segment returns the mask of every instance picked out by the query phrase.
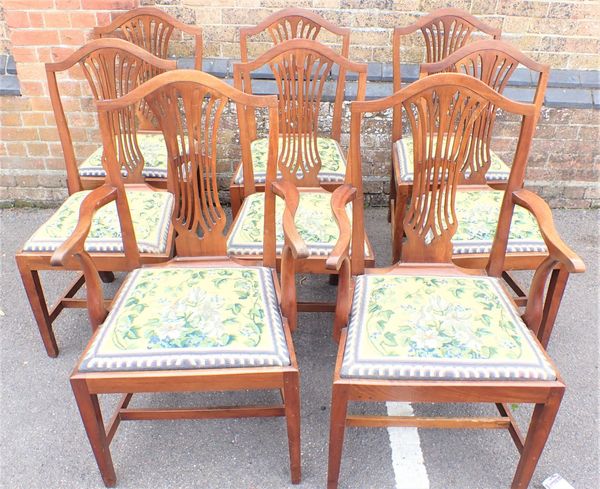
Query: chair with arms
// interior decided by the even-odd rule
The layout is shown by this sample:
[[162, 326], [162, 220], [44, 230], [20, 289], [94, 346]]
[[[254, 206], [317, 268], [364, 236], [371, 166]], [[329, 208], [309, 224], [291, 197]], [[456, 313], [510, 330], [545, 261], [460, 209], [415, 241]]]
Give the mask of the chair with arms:
[[[256, 26], [250, 27], [241, 27], [240, 32], [240, 50], [242, 63], [247, 63], [249, 59], [248, 41], [258, 36], [268, 36], [270, 41], [266, 46], [275, 46], [285, 41], [293, 39], [308, 39], [322, 42], [323, 37], [337, 39], [341, 41], [339, 52], [344, 58], [348, 58], [349, 53], [350, 29], [338, 27], [320, 16], [309, 10], [298, 8], [287, 8], [274, 13]], [[343, 157], [338, 152], [340, 134], [335, 132], [341, 123], [336, 105], [334, 116], [332, 136], [330, 138], [320, 137], [321, 146], [327, 149], [322, 155], [323, 167], [320, 177], [320, 181], [323, 187], [331, 191], [344, 182], [344, 170], [341, 163]], [[265, 143], [264, 139], [256, 139], [252, 146], [252, 155], [254, 166], [254, 186], [257, 191], [264, 192], [264, 178], [265, 168], [264, 151]], [[244, 196], [244, 175], [242, 162], [234, 171], [230, 186], [230, 197], [234, 216], [238, 211]], [[254, 138], [256, 138], [256, 128], [254, 118], [250, 122], [250, 127]], [[345, 80], [344, 72], [339, 73], [340, 80]], [[253, 72], [252, 77], [259, 75]]]
[[[280, 288], [275, 267], [274, 219], [264, 222], [265, 250], [262, 266], [244, 266], [226, 257], [226, 215], [220, 204], [217, 181], [218, 135], [224, 109], [231, 103], [236, 105], [240, 132], [245, 130], [244, 110], [248, 107], [268, 109], [269, 137], [269, 158], [274, 159], [277, 152], [277, 101], [275, 96], [253, 96], [242, 93], [213, 76], [194, 70], [179, 70], [159, 75], [121, 98], [97, 102], [108, 163], [107, 183], [86, 197], [75, 232], [53, 255], [52, 263], [63, 266], [75, 261], [83, 269], [89, 286], [88, 309], [94, 333], [71, 377], [72, 388], [104, 483], [111, 488], [116, 481], [109, 445], [121, 420], [141, 419], [191, 419], [284, 416], [287, 424], [292, 483], [300, 482], [300, 415], [298, 370], [286, 317], [286, 310], [295, 310], [295, 286], [293, 273], [283, 268]], [[167, 144], [175, 198], [174, 225], [177, 232], [178, 258], [163, 264], [135, 269], [128, 275], [109, 312], [103, 304], [96, 266], [84, 247], [94, 212], [109, 200], [124, 201], [124, 188], [119, 174], [113, 133], [118, 132], [120, 138], [128, 138], [126, 126], [113, 127], [124, 112], [131, 112], [143, 97], [156, 117]], [[279, 390], [282, 401], [276, 405], [172, 409], [128, 407], [133, 395], [140, 393], [208, 392], [245, 390]], [[103, 423], [98, 394], [122, 393], [122, 400], [106, 428]], [[286, 224], [286, 252], [301, 257], [307, 252], [293, 233], [293, 208], [287, 208], [292, 220]], [[274, 207], [274, 194], [266, 188], [267, 206]]]
[[[279, 122], [280, 153], [277, 160], [277, 177], [285, 182], [286, 186], [299, 188], [299, 204], [296, 220], [299, 232], [309, 249], [309, 258], [296, 262], [298, 273], [330, 274], [325, 265], [326, 258], [339, 236], [329, 202], [339, 187], [325, 187], [321, 182], [324, 174], [339, 173], [348, 182], [351, 178], [338, 142], [341, 129], [342, 104], [345, 88], [345, 72], [355, 72], [358, 76], [356, 100], [365, 99], [367, 65], [351, 62], [317, 41], [301, 39], [295, 39], [282, 42], [254, 61], [234, 65], [234, 85], [247, 93], [252, 93], [251, 76], [253, 71], [266, 65], [273, 71], [278, 92], [280, 117]], [[228, 254], [240, 260], [255, 260], [263, 254], [262, 229], [264, 216], [270, 217], [264, 207], [265, 197], [254, 185], [256, 165], [243, 156], [244, 192], [245, 198], [232, 226], [228, 241]], [[322, 99], [329, 89], [334, 95], [334, 118], [330, 139], [320, 138], [319, 117]], [[314, 304], [301, 305], [301, 311], [333, 310], [333, 305]], [[365, 239], [366, 259], [373, 264], [374, 258], [370, 243]], [[279, 200], [275, 210], [278, 222], [282, 219], [283, 203]], [[337, 65], [340, 75], [337, 80], [329, 81], [331, 72]], [[277, 250], [283, 249], [283, 237], [279, 231], [277, 238]], [[337, 161], [335, 170], [326, 167], [327, 161], [333, 161]], [[253, 145], [261, 140], [250, 132]], [[273, 181], [268, 178], [269, 167], [265, 179], [267, 188]], [[356, 225], [363, 226], [361, 218]]]
[[[514, 170], [522, 168], [528, 153], [537, 116], [536, 105], [513, 102], [473, 77], [453, 73], [428, 76], [384, 99], [351, 103], [351, 136], [349, 159], [352, 173], [361, 171], [361, 116], [402, 105], [412, 130], [415, 177], [409, 207], [404, 219], [407, 241], [402, 249], [402, 261], [388, 268], [365, 269], [356, 244], [361, 242], [360, 229], [349, 230], [348, 217], [338, 208], [335, 213], [343, 231], [327, 265], [341, 270], [335, 326], [340, 343], [333, 384], [329, 453], [328, 489], [337, 488], [345, 427], [395, 427], [508, 429], [521, 455], [511, 488], [527, 488], [553, 424], [566, 386], [538, 339], [546, 304], [554, 298], [543, 290], [552, 270], [558, 262], [572, 273], [585, 271], [582, 261], [560, 239], [552, 223], [551, 212], [543, 200], [520, 186], [521, 176]], [[486, 270], [464, 269], [453, 264], [452, 236], [460, 225], [455, 207], [461, 187], [460, 169], [468, 162], [472, 130], [491, 107], [513, 114], [521, 121], [515, 160], [504, 197], [497, 234]], [[515, 206], [525, 206], [537, 219], [549, 253], [536, 270], [523, 316], [500, 282], [511, 217]], [[400, 401], [418, 403], [486, 403], [496, 405], [500, 417], [457, 418], [385, 416], [359, 416], [348, 412], [349, 402]], [[526, 438], [521, 434], [508, 403], [531, 403], [536, 404]], [[354, 204], [359, 208], [363, 195], [357, 190]], [[350, 258], [348, 250], [352, 244], [355, 251]]]
[[[67, 169], [67, 183], [70, 196], [50, 218], [39, 228], [16, 255], [16, 260], [26, 292], [48, 355], [57, 356], [58, 349], [51, 325], [64, 308], [86, 307], [85, 300], [77, 299], [75, 295], [85, 282], [81, 274], [61, 295], [55, 305], [49, 308], [45, 298], [39, 272], [45, 270], [56, 270], [50, 264], [51, 255], [73, 230], [76, 224], [80, 206], [90, 192], [89, 188], [98, 186], [105, 177], [99, 177], [93, 185], [83, 184], [78, 171], [73, 144], [55, 74], [77, 65], [82, 69], [96, 99], [112, 98], [125, 94], [138, 84], [142, 72], [150, 65], [162, 70], [174, 69], [174, 62], [159, 59], [137, 46], [119, 39], [103, 39], [91, 41], [61, 62], [46, 64], [50, 94]], [[145, 183], [148, 151], [143, 134], [138, 134], [138, 112], [136, 108], [133, 119], [122, 120], [130, 127], [129, 139], [122, 139], [119, 149], [119, 162], [128, 193], [129, 205], [132, 212], [133, 228], [130, 238], [134, 247], [137, 242], [141, 263], [154, 263], [169, 260], [173, 251], [173, 237], [171, 218], [174, 201], [171, 193], [151, 187]], [[134, 265], [125, 253], [128, 243], [121, 237], [117, 209], [112, 203], [97, 214], [86, 247], [105, 281], [112, 281], [112, 272], [130, 270]], [[158, 149], [153, 155], [161, 154], [162, 163], [166, 166], [166, 147], [161, 137]], [[101, 147], [96, 154], [100, 169], [104, 172]], [[72, 271], [78, 268], [65, 268]]]
[[[454, 8], [443, 8], [434, 11], [420, 18], [414, 23], [405, 27], [395, 27], [393, 35], [393, 86], [394, 92], [400, 90], [402, 83], [402, 74], [401, 70], [403, 42], [413, 39], [419, 30], [424, 44], [424, 63], [431, 63], [440, 62], [455, 51], [467, 45], [479, 36], [490, 37], [497, 40], [501, 38], [501, 31], [483, 22], [466, 11]], [[393, 222], [392, 216], [397, 206], [397, 200], [402, 200], [406, 203], [408, 188], [412, 184], [411, 139], [403, 134], [402, 111], [398, 108], [393, 108], [392, 151], [392, 161], [390, 187], [390, 207], [389, 220]], [[509, 169], [504, 165], [495, 162], [494, 171], [486, 181], [500, 189], [505, 188], [508, 178]], [[397, 165], [395, 160], [405, 154], [408, 161], [401, 165]]]

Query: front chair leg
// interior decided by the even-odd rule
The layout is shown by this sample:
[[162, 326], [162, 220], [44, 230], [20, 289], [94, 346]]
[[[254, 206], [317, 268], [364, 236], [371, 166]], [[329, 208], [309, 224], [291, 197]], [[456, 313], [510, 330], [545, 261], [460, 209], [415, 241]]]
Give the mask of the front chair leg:
[[71, 384], [84, 426], [103, 480], [106, 487], [116, 487], [116, 477], [105, 430], [97, 395], [90, 393], [84, 379], [71, 379]]
[[344, 438], [348, 398], [345, 386], [333, 384], [331, 412], [329, 446], [328, 467], [327, 489], [337, 489], [339, 478]]
[[546, 294], [546, 298], [542, 320], [538, 334], [538, 338], [545, 349], [547, 348], [554, 325], [562, 299], [567, 283], [569, 274], [562, 266], [552, 271], [551, 276]]
[[285, 410], [288, 438], [291, 477], [292, 484], [299, 484], [301, 480], [301, 443], [300, 420], [299, 375], [297, 371], [284, 374], [284, 388]]
[[542, 404], [536, 404], [534, 410], [523, 449], [511, 487], [513, 489], [527, 489], [528, 487], [552, 427], [560, 405], [564, 392], [564, 388], [556, 388], [551, 393], [546, 403]]
[[17, 256], [17, 263], [24, 287], [32, 310], [44, 345], [49, 357], [57, 357], [59, 352], [52, 326], [52, 322], [50, 317], [38, 271], [30, 269], [26, 262]]

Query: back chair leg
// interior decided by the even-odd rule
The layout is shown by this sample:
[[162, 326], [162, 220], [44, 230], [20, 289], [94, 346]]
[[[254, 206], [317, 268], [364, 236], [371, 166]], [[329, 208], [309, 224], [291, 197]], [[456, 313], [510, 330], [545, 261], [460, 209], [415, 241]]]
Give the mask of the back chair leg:
[[534, 410], [523, 449], [511, 487], [513, 489], [527, 489], [528, 487], [552, 427], [559, 408], [564, 392], [564, 388], [557, 388], [552, 391], [546, 403], [542, 404], [536, 404]]
[[333, 384], [331, 412], [329, 447], [328, 466], [327, 489], [337, 489], [339, 479], [344, 439], [348, 399], [346, 387]]
[[289, 449], [291, 480], [293, 484], [299, 484], [301, 480], [301, 444], [300, 419], [299, 372], [291, 372], [284, 374], [284, 386], [285, 412], [287, 428]]
[[115, 276], [113, 272], [109, 271], [99, 271], [100, 279], [101, 277], [102, 282], [107, 283], [111, 283], [115, 280]]
[[406, 207], [409, 195], [403, 190], [399, 190], [396, 195], [396, 199], [395, 203], [392, 230], [393, 235], [392, 238], [392, 258], [394, 264], [399, 261], [401, 257], [404, 234], [403, 220], [406, 212]]
[[51, 357], [57, 357], [59, 352], [54, 333], [52, 329], [52, 324], [45, 298], [38, 271], [30, 269], [25, 260], [21, 259], [17, 255], [16, 259], [19, 270], [27, 296], [38, 326], [39, 331], [47, 353]]
[[90, 393], [85, 380], [77, 379], [71, 379], [71, 384], [86, 432], [88, 437], [99, 469], [103, 480], [106, 487], [116, 487], [116, 476], [110, 452], [109, 443], [106, 434], [97, 395]]

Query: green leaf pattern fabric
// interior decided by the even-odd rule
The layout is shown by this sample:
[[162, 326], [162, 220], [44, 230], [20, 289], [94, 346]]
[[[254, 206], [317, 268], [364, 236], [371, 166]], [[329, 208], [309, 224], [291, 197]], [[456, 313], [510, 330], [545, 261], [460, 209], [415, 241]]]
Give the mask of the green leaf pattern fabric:
[[[399, 179], [401, 182], [410, 183], [414, 181], [414, 171], [413, 150], [414, 144], [411, 136], [406, 136], [395, 142], [394, 145], [398, 161]], [[491, 164], [486, 174], [486, 181], [495, 183], [502, 182], [507, 182], [510, 174], [510, 169], [495, 152], [490, 151]], [[435, 151], [435, 140], [433, 149]], [[467, 170], [467, 175], [470, 173]]]
[[[166, 178], [167, 174], [168, 160], [166, 144], [162, 133], [137, 133], [137, 142], [140, 150], [144, 158], [144, 167], [141, 174], [146, 178]], [[102, 159], [103, 147], [101, 146], [88, 157], [79, 167], [79, 175], [89, 177], [105, 177], [106, 173], [102, 165]]]
[[[329, 138], [317, 137], [317, 150], [321, 159], [321, 169], [319, 173], [319, 180], [322, 182], [336, 182], [343, 183], [346, 171], [346, 162], [339, 144], [336, 140]], [[266, 175], [268, 152], [268, 138], [261, 138], [251, 142], [251, 149], [253, 165], [253, 170], [255, 183], [265, 183], [266, 179]], [[243, 170], [242, 165], [240, 165], [234, 179], [235, 184], [243, 184]], [[281, 137], [279, 147], [281, 150]], [[281, 176], [279, 170], [277, 176]]]
[[159, 267], [138, 269], [130, 274], [110, 313], [82, 363], [80, 371], [178, 369], [289, 365], [290, 359], [270, 268], [260, 267]]
[[357, 277], [342, 371], [343, 377], [371, 377], [397, 379], [529, 379], [554, 380], [556, 375], [514, 307], [510, 302], [497, 279], [488, 277], [411, 276], [400, 275], [365, 275]]
[[[165, 191], [134, 191], [128, 190], [127, 195], [134, 229], [139, 251], [143, 253], [165, 253], [169, 233], [174, 202], [173, 194]], [[59, 208], [32, 236], [24, 246], [23, 251], [54, 251], [69, 237], [75, 228], [78, 221], [81, 204], [90, 191], [81, 191], [71, 195]], [[89, 252], [124, 252], [120, 225], [115, 201], [102, 207], [95, 213], [90, 231], [85, 243], [85, 249]]]

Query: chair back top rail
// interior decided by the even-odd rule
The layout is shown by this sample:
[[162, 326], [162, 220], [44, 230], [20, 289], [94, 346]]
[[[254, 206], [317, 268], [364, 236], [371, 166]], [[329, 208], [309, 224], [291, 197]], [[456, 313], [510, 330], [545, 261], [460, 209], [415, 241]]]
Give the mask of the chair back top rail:
[[[317, 142], [320, 108], [326, 84], [336, 66], [340, 73], [335, 81], [335, 91], [331, 137], [339, 142], [341, 134], [342, 113], [346, 80], [346, 73], [350, 71], [358, 74], [357, 100], [364, 100], [366, 88], [367, 64], [361, 63], [354, 63], [318, 41], [303, 39], [292, 39], [280, 43], [250, 62], [233, 64], [234, 86], [247, 93], [252, 93], [252, 72], [261, 67], [268, 65], [273, 72], [278, 92], [279, 108], [280, 113], [279, 126], [281, 149], [277, 164], [283, 178], [301, 187], [315, 187], [320, 185], [318, 175], [322, 164]], [[254, 181], [251, 162], [243, 166], [244, 178], [244, 191], [246, 195], [254, 193]], [[248, 125], [251, 129], [252, 140], [256, 138], [256, 120], [250, 111]]]
[[242, 62], [248, 62], [248, 38], [267, 32], [275, 45], [287, 40], [298, 38], [303, 39], [317, 40], [322, 30], [338, 36], [342, 39], [341, 55], [345, 57], [349, 56], [349, 43], [351, 30], [336, 25], [310, 10], [294, 7], [290, 7], [275, 12], [267, 17], [256, 26], [240, 28], [240, 49]]
[[[403, 225], [407, 240], [402, 249], [402, 262], [452, 262], [452, 238], [458, 226], [454, 207], [456, 191], [460, 183], [459, 175], [468, 158], [472, 129], [490, 106], [522, 117], [521, 129], [508, 184], [507, 195], [522, 186], [526, 161], [535, 124], [537, 111], [534, 104], [516, 102], [503, 96], [481, 81], [467, 75], [454, 73], [440, 73], [421, 79], [390, 96], [378, 100], [351, 102], [351, 127], [349, 161], [353, 182], [361, 179], [361, 120], [364, 113], [380, 112], [393, 107], [402, 107], [411, 126], [414, 142], [414, 185]], [[513, 203], [510, 197], [503, 200], [500, 222], [492, 249], [492, 260], [503, 260], [502, 253], [506, 248]], [[352, 244], [352, 274], [364, 271], [364, 257], [359, 244], [364, 240], [360, 228], [353, 229]], [[364, 198], [359, 187], [355, 207], [362, 207]]]
[[[275, 168], [277, 145], [278, 104], [276, 96], [257, 96], [244, 93], [213, 76], [196, 70], [176, 70], [158, 75], [118, 99], [97, 101], [102, 134], [110, 169], [109, 175], [110, 181], [120, 183], [123, 179], [115, 164], [122, 149], [132, 137], [129, 123], [115, 127], [113, 122], [127, 116], [127, 110], [144, 99], [151, 109], [164, 136], [168, 155], [168, 184], [175, 197], [173, 221], [176, 234], [175, 243], [178, 256], [226, 256], [226, 231], [227, 217], [220, 203], [217, 175], [217, 155], [220, 125], [223, 113], [231, 101], [236, 107], [243, 155], [248, 157], [250, 153], [250, 141], [247, 136], [245, 111], [249, 108], [264, 108], [268, 110], [269, 135], [268, 164]], [[273, 211], [273, 219], [265, 219], [265, 235], [274, 239], [265, 239], [264, 261], [267, 266], [275, 266], [275, 219]], [[265, 197], [274, 208], [274, 197], [268, 187]], [[116, 144], [112, 133], [117, 135]]]
[[[77, 65], [81, 68], [89, 84], [92, 95], [96, 100], [111, 99], [121, 96], [142, 82], [147, 76], [147, 72], [159, 73], [176, 69], [176, 61], [159, 58], [140, 47], [121, 39], [93, 39], [60, 62], [46, 63], [45, 67], [48, 81], [50, 98], [58, 130], [66, 166], [68, 190], [71, 194], [82, 189], [71, 135], [65, 114], [62, 99], [57, 80], [57, 73], [65, 71]], [[139, 175], [131, 176], [132, 180], [143, 181], [141, 174], [144, 158], [136, 145], [130, 158], [122, 163], [126, 166], [136, 160], [140, 169]], [[144, 126], [152, 125], [149, 115], [141, 113], [139, 107], [136, 110], [138, 123]]]
[[127, 40], [147, 50], [156, 56], [167, 59], [169, 46], [174, 29], [194, 37], [195, 46], [194, 65], [195, 69], [202, 69], [203, 41], [202, 28], [183, 23], [160, 9], [153, 7], [138, 7], [120, 15], [107, 25], [95, 27], [91, 35], [97, 38], [110, 37], [120, 34]]

